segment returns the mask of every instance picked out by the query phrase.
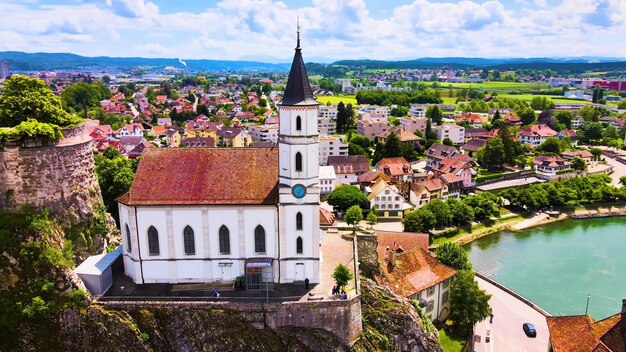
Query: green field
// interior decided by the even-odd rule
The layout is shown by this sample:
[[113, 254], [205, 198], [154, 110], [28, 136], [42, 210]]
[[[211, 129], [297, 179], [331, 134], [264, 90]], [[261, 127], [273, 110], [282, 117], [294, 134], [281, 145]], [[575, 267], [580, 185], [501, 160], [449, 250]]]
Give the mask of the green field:
[[348, 104], [357, 105], [357, 103], [356, 99], [354, 95], [342, 95], [338, 96], [318, 96], [316, 97], [317, 101], [323, 104], [337, 104], [342, 101], [343, 101], [344, 104]]
[[471, 83], [454, 83], [440, 82], [440, 88], [448, 88], [450, 85], [454, 88], [472, 88], [490, 90], [514, 91], [519, 90], [527, 90], [544, 89], [549, 88], [549, 84], [544, 82], [527, 82], [523, 83], [511, 82], [493, 82]]
[[498, 97], [503, 97], [508, 98], [525, 100], [530, 101], [535, 97], [545, 97], [555, 103], [574, 103], [587, 104], [591, 104], [590, 101], [574, 99], [568, 99], [561, 97], [563, 96], [545, 95], [521, 94], [498, 94]]
[[454, 97], [450, 98], [451, 97], [442, 97], [443, 103], [444, 104], [456, 104], [456, 99], [458, 98]]

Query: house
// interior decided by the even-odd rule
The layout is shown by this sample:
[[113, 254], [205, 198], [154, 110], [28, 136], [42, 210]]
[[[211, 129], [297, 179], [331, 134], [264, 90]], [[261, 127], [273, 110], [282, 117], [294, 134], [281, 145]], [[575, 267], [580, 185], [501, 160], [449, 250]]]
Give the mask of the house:
[[407, 160], [402, 157], [395, 157], [391, 158], [383, 158], [376, 164], [375, 169], [383, 173], [389, 177], [393, 182], [403, 182], [411, 180], [413, 176], [413, 171], [411, 165]]
[[535, 171], [546, 174], [551, 176], [555, 175], [560, 171], [567, 170], [572, 168], [572, 163], [561, 157], [556, 155], [551, 156], [539, 155], [534, 158]]
[[139, 145], [142, 144], [146, 140], [141, 136], [120, 136], [119, 139], [119, 143], [123, 146], [125, 151], [124, 154], [128, 155], [128, 153], [129, 153]]
[[491, 130], [491, 131], [484, 128], [467, 128], [465, 131], [465, 138], [466, 140], [475, 139], [481, 139], [486, 140], [496, 136], [496, 132], [495, 130]]
[[421, 104], [410, 104], [409, 109], [409, 113], [411, 117], [418, 119], [425, 119], [426, 117], [426, 113], [428, 106], [429, 105]]
[[370, 171], [370, 163], [364, 155], [346, 155], [344, 156], [329, 156], [327, 162], [328, 166], [333, 166], [337, 177], [336, 184], [356, 184], [357, 182], [358, 176], [366, 172]]
[[158, 105], [165, 104], [167, 101], [167, 95], [156, 95], [155, 99], [155, 103]]
[[428, 119], [424, 117], [418, 117], [409, 116], [405, 117], [400, 117], [400, 126], [404, 129], [412, 133], [419, 131], [425, 133], [426, 128], [428, 123]]
[[385, 143], [391, 134], [394, 134], [399, 140], [402, 143], [411, 145], [411, 147], [415, 147], [419, 145], [420, 137], [402, 127], [397, 126], [395, 127], [390, 127], [387, 131], [380, 134], [376, 136], [379, 143]]
[[366, 104], [361, 104], [358, 109], [360, 112], [364, 112], [370, 114], [376, 114], [381, 116], [382, 118], [387, 119], [390, 115], [390, 108], [387, 106], [382, 106]]
[[[118, 198], [119, 219], [124, 254], [124, 272], [135, 284], [156, 283], [170, 284], [185, 283], [211, 283], [232, 284], [238, 276], [243, 276], [246, 290], [270, 291], [273, 284], [290, 284], [304, 282], [307, 278], [312, 285], [320, 282], [320, 213], [317, 126], [318, 104], [315, 100], [307, 78], [306, 69], [298, 45], [282, 101], [279, 106], [281, 140], [275, 148], [150, 148], [141, 158], [130, 190]], [[217, 134], [225, 140], [234, 140], [229, 134], [236, 136], [243, 134], [242, 130], [223, 127]]]
[[347, 156], [348, 154], [349, 145], [344, 140], [344, 136], [319, 136], [319, 161], [320, 165], [326, 165], [329, 157], [332, 156]]
[[558, 132], [557, 137], [561, 139], [566, 138], [570, 138], [571, 141], [576, 141], [578, 138], [577, 133], [575, 130], [571, 129], [567, 130], [562, 130]]
[[486, 140], [484, 139], [480, 139], [474, 138], [474, 139], [467, 140], [463, 146], [460, 147], [461, 151], [468, 155], [468, 156], [473, 157], [475, 153], [486, 145]]
[[144, 130], [145, 130], [142, 124], [138, 123], [131, 123], [133, 124], [128, 124], [120, 128], [116, 133], [117, 136], [143, 136]]
[[509, 113], [503, 117], [503, 120], [506, 124], [514, 126], [521, 126], [522, 124], [521, 119], [515, 115], [511, 113]]
[[[138, 158], [140, 156], [144, 153], [145, 149], [155, 147], [152, 144], [144, 139], [143, 141], [134, 148], [127, 153], [127, 156], [132, 159]], [[123, 137], [126, 138], [133, 138], [131, 137]]]
[[572, 119], [571, 124], [571, 128], [574, 129], [578, 129], [584, 124], [584, 120], [581, 115], [577, 115]]
[[411, 204], [408, 204], [397, 188], [393, 185], [388, 183], [382, 179], [379, 179], [374, 185], [366, 187], [365, 190], [371, 208], [375, 207], [378, 211], [378, 217], [381, 219], [402, 219], [404, 215], [405, 210], [412, 208]]
[[540, 124], [538, 125], [531, 125], [519, 131], [519, 137], [520, 143], [525, 144], [529, 144], [534, 147], [536, 147], [543, 143], [549, 137], [554, 137], [558, 135], [558, 133], [545, 124]]
[[236, 127], [231, 127], [225, 126], [217, 131], [217, 146], [222, 147], [248, 147], [252, 142], [251, 135], [241, 129]]
[[157, 125], [164, 126], [168, 126], [166, 127], [172, 126], [172, 123], [171, 118], [167, 117], [169, 118], [157, 118]]
[[460, 115], [455, 119], [455, 123], [459, 124], [463, 122], [463, 121], [467, 121], [472, 128], [481, 128], [483, 124], [487, 123], [487, 118], [486, 116], [482, 114], [472, 113], [464, 113]]
[[362, 174], [358, 176], [357, 181], [359, 185], [362, 189], [370, 186], [377, 182], [380, 179], [382, 179], [389, 183], [391, 182], [391, 178], [380, 171], [375, 170], [371, 170]]
[[437, 134], [437, 139], [442, 141], [447, 138], [451, 140], [455, 144], [463, 144], [465, 141], [465, 127], [453, 124], [442, 124], [444, 125], [433, 126], [431, 130]]
[[476, 169], [474, 168], [475, 164], [473, 160], [469, 156], [462, 154], [458, 154], [453, 157], [448, 157], [444, 158], [431, 170], [434, 176], [449, 175], [453, 175], [463, 180], [463, 188], [472, 188], [475, 184], [472, 179], [477, 173]]
[[549, 334], [549, 350], [555, 352], [622, 352], [626, 350], [626, 300], [623, 300], [621, 312], [598, 321], [588, 315], [556, 316], [550, 316], [546, 317]]
[[561, 153], [561, 156], [565, 159], [570, 161], [577, 157], [581, 158], [587, 165], [591, 165], [593, 161], [593, 154], [590, 152], [586, 150], [578, 150], [574, 151], [566, 151]]
[[452, 175], [445, 175], [437, 177], [431, 177], [422, 182], [412, 183], [409, 186], [409, 202], [418, 208], [435, 199], [440, 199], [444, 200], [451, 197], [459, 199], [460, 197], [460, 192], [463, 188], [463, 180], [456, 176]]
[[[455, 270], [439, 262], [424, 248], [424, 244], [417, 246], [410, 244], [424, 235], [407, 233], [403, 236], [399, 233], [383, 232], [378, 231], [377, 235], [378, 241], [377, 247], [378, 259], [381, 263], [380, 273], [374, 277], [380, 285], [384, 285], [396, 294], [411, 300], [416, 300], [424, 309], [430, 320], [437, 321], [445, 321], [450, 312], [450, 306], [449, 297], [452, 278], [456, 274]], [[425, 246], [428, 247], [428, 238], [426, 234]], [[390, 247], [389, 240], [393, 241]]]
[[87, 129], [87, 134], [91, 137], [92, 141], [92, 145], [95, 146], [97, 142], [108, 138], [113, 135], [113, 131], [110, 125], [97, 125], [93, 126], [89, 126]]
[[453, 157], [460, 153], [456, 148], [438, 143], [433, 143], [429, 149], [425, 152], [426, 160], [426, 169], [430, 170], [435, 167], [445, 158], [449, 157]]
[[165, 134], [167, 142], [167, 144], [171, 147], [179, 147], [182, 141], [185, 131], [184, 129], [178, 126], [173, 126], [169, 128], [168, 129]]
[[333, 166], [320, 166], [319, 171], [320, 171], [319, 175], [320, 187], [320, 194], [326, 194], [330, 193], [335, 189], [336, 183], [336, 175]]
[[215, 145], [215, 139], [211, 137], [197, 137], [193, 138], [186, 138], [182, 140], [181, 146], [189, 148], [190, 147], [214, 147]]

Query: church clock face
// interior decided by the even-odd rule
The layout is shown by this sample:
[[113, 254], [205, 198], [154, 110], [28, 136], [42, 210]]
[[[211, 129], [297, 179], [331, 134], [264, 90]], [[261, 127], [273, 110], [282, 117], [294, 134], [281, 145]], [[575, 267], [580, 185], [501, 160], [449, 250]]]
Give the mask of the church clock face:
[[293, 196], [298, 199], [299, 199], [303, 198], [306, 194], [306, 187], [303, 185], [301, 184], [297, 184], [293, 186], [291, 191]]

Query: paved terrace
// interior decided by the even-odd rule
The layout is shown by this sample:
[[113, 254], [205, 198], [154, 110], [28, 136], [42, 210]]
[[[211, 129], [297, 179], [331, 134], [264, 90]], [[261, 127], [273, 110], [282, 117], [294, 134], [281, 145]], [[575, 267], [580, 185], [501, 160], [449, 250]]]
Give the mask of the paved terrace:
[[[490, 303], [494, 315], [493, 322], [488, 318], [475, 326], [474, 336], [480, 336], [480, 342], [474, 342], [474, 351], [479, 352], [491, 351], [498, 352], [502, 351], [511, 352], [521, 351], [536, 352], [543, 352], [548, 351], [549, 341], [549, 333], [545, 316], [546, 312], [540, 312], [540, 308], [534, 309], [521, 296], [517, 297], [511, 293], [476, 275], [476, 279], [481, 289], [492, 295]], [[523, 323], [533, 323], [537, 331], [537, 338], [527, 337], [522, 328]], [[485, 342], [488, 329], [491, 340], [489, 343]]]
[[[113, 285], [102, 300], [165, 300], [169, 299], [184, 301], [190, 300], [259, 302], [268, 301], [274, 302], [283, 301], [308, 301], [312, 299], [319, 300], [337, 300], [330, 294], [335, 283], [331, 276], [336, 266], [340, 263], [347, 265], [354, 274], [355, 266], [353, 244], [352, 238], [344, 236], [337, 232], [325, 233], [320, 244], [320, 284], [311, 284], [308, 291], [303, 283], [291, 284], [273, 284], [273, 290], [248, 291], [241, 288], [235, 288], [233, 284], [208, 283], [186, 284], [149, 284], [137, 285], [123, 273], [123, 267], [119, 266], [114, 267], [113, 278]], [[346, 290], [350, 299], [356, 295], [356, 277], [349, 282]], [[212, 298], [215, 287], [220, 294], [220, 298]]]

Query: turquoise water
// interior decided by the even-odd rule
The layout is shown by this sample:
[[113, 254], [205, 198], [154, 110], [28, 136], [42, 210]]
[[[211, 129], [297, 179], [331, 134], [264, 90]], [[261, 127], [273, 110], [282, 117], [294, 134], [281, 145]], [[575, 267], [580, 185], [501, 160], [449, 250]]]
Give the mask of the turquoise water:
[[615, 217], [580, 220], [569, 220], [550, 224], [517, 232], [502, 232], [479, 239], [466, 246], [475, 270], [479, 271], [519, 293], [554, 315], [584, 314], [588, 294], [590, 294], [589, 313], [598, 320], [621, 311], [622, 299], [626, 299], [626, 217]]

